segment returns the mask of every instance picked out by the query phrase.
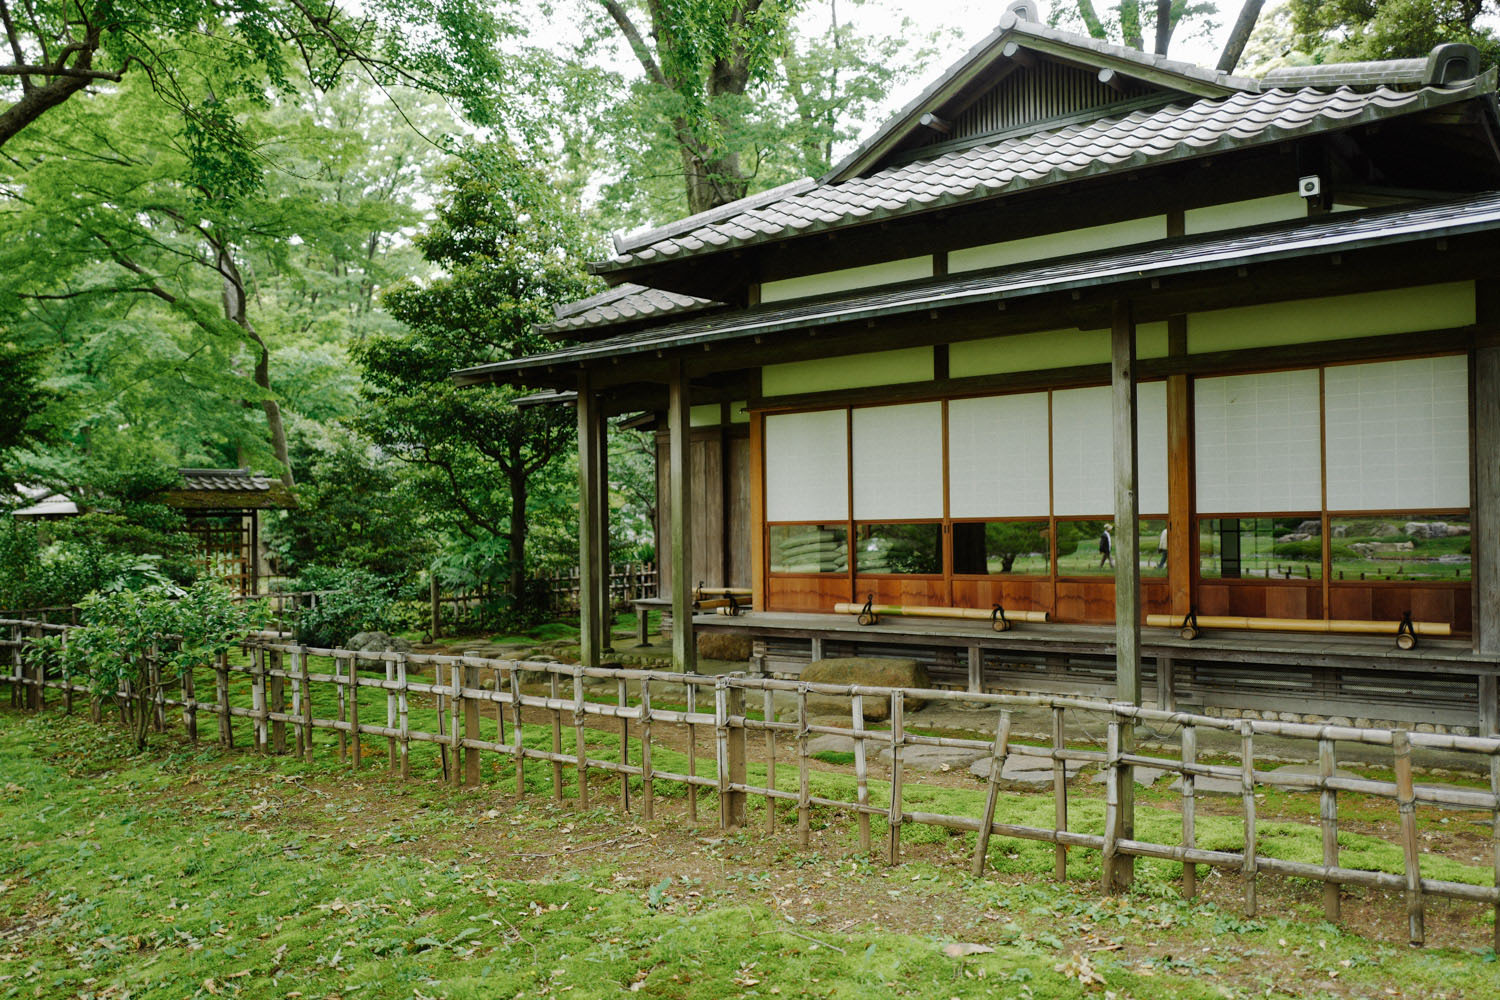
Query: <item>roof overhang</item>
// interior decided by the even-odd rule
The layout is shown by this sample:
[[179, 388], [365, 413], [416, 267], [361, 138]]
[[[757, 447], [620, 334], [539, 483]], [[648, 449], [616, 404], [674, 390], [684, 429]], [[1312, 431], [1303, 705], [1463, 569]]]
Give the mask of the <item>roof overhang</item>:
[[941, 311], [1186, 275], [1412, 242], [1500, 231], [1500, 191], [1423, 206], [1350, 212], [1202, 236], [1182, 237], [1017, 266], [909, 283], [778, 306], [746, 309], [661, 326], [572, 348], [459, 370], [451, 376], [459, 386], [503, 383], [537, 386], [568, 383], [580, 369], [710, 350], [717, 346], [760, 339], [792, 331], [858, 329], [857, 325], [889, 317]]

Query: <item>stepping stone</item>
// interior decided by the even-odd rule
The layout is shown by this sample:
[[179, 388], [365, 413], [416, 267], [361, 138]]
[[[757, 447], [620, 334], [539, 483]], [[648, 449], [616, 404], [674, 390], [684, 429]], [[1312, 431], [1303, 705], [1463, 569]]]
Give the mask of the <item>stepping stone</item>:
[[821, 752], [854, 752], [854, 740], [850, 737], [827, 734], [822, 734], [808, 739], [808, 750], [811, 755]]
[[[1274, 769], [1275, 773], [1294, 775], [1306, 775], [1315, 777], [1320, 774], [1319, 764], [1290, 764]], [[1343, 768], [1335, 768], [1333, 773], [1334, 777], [1341, 778], [1355, 779], [1362, 776], [1354, 772]]]
[[[1242, 786], [1239, 778], [1226, 778], [1214, 776], [1196, 776], [1194, 784], [1195, 795], [1205, 795], [1238, 796], [1242, 794]], [[1182, 789], [1182, 780], [1179, 775], [1168, 788], [1172, 791], [1179, 793]]]
[[[919, 745], [902, 747], [902, 765], [920, 770], [936, 771], [960, 769], [987, 755], [987, 751]], [[892, 761], [892, 751], [887, 747], [879, 751], [878, 758], [881, 762], [888, 764]]]
[[[1006, 758], [1000, 777], [1000, 788], [1007, 790], [1023, 790], [1049, 786], [1053, 780], [1053, 765], [1050, 760], [1029, 756], [1012, 755]], [[970, 774], [982, 781], [989, 781], [990, 758], [986, 753], [970, 766]], [[1083, 768], [1085, 762], [1068, 760], [1064, 762], [1066, 778], [1071, 779]]]
[[[1132, 768], [1132, 776], [1135, 784], [1148, 788], [1168, 772], [1162, 769], [1137, 765]], [[1089, 778], [1090, 782], [1096, 784], [1105, 784], [1107, 779], [1107, 772], [1102, 771]]]

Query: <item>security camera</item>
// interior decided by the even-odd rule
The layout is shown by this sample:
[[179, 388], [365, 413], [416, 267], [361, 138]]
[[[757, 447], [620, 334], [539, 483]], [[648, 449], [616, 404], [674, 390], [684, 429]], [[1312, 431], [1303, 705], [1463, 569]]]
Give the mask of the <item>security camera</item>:
[[1313, 198], [1321, 196], [1321, 178], [1317, 175], [1309, 175], [1300, 178], [1298, 184], [1298, 194], [1305, 198]]

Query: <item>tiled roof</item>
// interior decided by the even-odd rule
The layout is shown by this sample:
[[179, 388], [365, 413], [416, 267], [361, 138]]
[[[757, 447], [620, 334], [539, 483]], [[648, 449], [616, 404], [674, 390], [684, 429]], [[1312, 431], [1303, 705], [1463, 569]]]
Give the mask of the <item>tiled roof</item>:
[[858, 292], [786, 305], [766, 306], [683, 320], [559, 351], [454, 372], [458, 384], [521, 380], [538, 375], [549, 366], [571, 365], [691, 347], [946, 307], [962, 306], [1146, 278], [1222, 268], [1441, 237], [1500, 230], [1500, 190], [1434, 204], [1340, 213], [1209, 235], [1172, 238], [1144, 244]]
[[180, 470], [184, 483], [183, 489], [232, 492], [269, 492], [272, 487], [272, 482], [268, 476], [251, 473], [247, 468], [229, 469], [185, 469]]
[[1462, 86], [1399, 91], [1390, 88], [1239, 92], [1224, 97], [1174, 101], [1166, 105], [989, 142], [890, 167], [837, 184], [820, 184], [765, 205], [736, 212], [726, 205], [723, 217], [591, 266], [601, 273], [861, 224], [1109, 173], [1363, 124], [1467, 99], [1496, 89], [1494, 69]]
[[555, 307], [555, 322], [538, 327], [538, 331], [545, 334], [565, 334], [598, 326], [610, 325], [715, 307], [721, 304], [713, 301], [630, 283], [625, 283], [585, 299]]

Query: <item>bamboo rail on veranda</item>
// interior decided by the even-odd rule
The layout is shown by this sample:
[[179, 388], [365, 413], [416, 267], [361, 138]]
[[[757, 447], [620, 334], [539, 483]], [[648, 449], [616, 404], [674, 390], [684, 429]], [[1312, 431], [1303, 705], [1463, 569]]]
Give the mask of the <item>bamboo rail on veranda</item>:
[[[652, 819], [660, 782], [685, 786], [690, 820], [696, 823], [699, 788], [717, 791], [721, 827], [744, 827], [747, 797], [765, 800], [767, 835], [775, 833], [778, 802], [796, 808], [799, 846], [809, 845], [810, 811], [816, 806], [853, 816], [862, 852], [872, 849], [871, 819], [882, 823], [886, 860], [899, 863], [903, 826], [919, 823], [977, 835], [972, 870], [983, 873], [991, 835], [1055, 844], [1057, 878], [1065, 880], [1068, 848], [1100, 851], [1111, 891], [1110, 864], [1122, 858], [1147, 857], [1183, 863], [1183, 894], [1195, 896], [1199, 864], [1239, 874], [1247, 916], [1256, 914], [1258, 878], [1265, 875], [1324, 882], [1326, 919], [1338, 921], [1342, 885], [1403, 893], [1412, 944], [1425, 942], [1425, 900], [1432, 896], [1487, 904], [1495, 910], [1497, 945], [1500, 934], [1500, 739], [1395, 730], [1218, 718], [1082, 699], [808, 683], [739, 674], [712, 676], [461, 656], [309, 648], [262, 635], [246, 643], [251, 661], [235, 665], [222, 658], [213, 666], [214, 700], [198, 700], [195, 671], [181, 677], [181, 697], [157, 697], [157, 723], [179, 709], [189, 738], [197, 740], [200, 715], [217, 718], [220, 742], [232, 746], [234, 718], [251, 720], [255, 750], [313, 757], [317, 729], [335, 731], [340, 760], [363, 766], [361, 735], [385, 739], [390, 770], [408, 778], [412, 743], [436, 744], [444, 781], [475, 786], [485, 751], [514, 760], [517, 794], [525, 794], [525, 764], [550, 765], [553, 797], [563, 799], [564, 768], [573, 768], [580, 806], [588, 808], [592, 773], [621, 775], [621, 807], [630, 809], [630, 778], [641, 779], [641, 817]], [[1420, 804], [1490, 811], [1495, 885], [1477, 885], [1422, 877], [1415, 809]], [[902, 749], [916, 745], [981, 750], [989, 759], [985, 804], [979, 816], [909, 811], [903, 801]], [[1394, 802], [1404, 862], [1401, 875], [1340, 866], [1337, 802], [1340, 791]], [[1265, 855], [1256, 837], [1256, 788], [1317, 793], [1323, 849], [1321, 865]], [[1119, 790], [1136, 766], [1157, 768], [1181, 777], [1181, 842], [1163, 845], [1123, 835]], [[60, 691], [67, 709], [87, 688], [66, 675], [52, 676], [24, 650], [38, 635], [71, 630], [69, 626], [0, 618], [0, 660], [14, 706], [42, 710], [49, 692]], [[1010, 756], [1048, 760], [1053, 768], [1054, 824], [1048, 828], [1009, 822], [997, 814], [1003, 762]], [[1207, 850], [1195, 844], [1196, 781], [1207, 776], [1240, 782], [1244, 840], [1239, 851]], [[930, 736], [905, 730], [905, 701], [917, 699], [988, 704], [997, 712], [994, 740]], [[809, 737], [837, 735], [854, 741], [855, 802], [812, 794]], [[1413, 782], [1411, 754], [1416, 748], [1476, 754], [1487, 760], [1489, 790]], [[1103, 835], [1068, 829], [1067, 762], [1099, 764], [1107, 776]], [[1316, 742], [1318, 774], [1290, 774], [1256, 770], [1253, 744], [1260, 735]], [[1395, 781], [1338, 777], [1333, 764], [1337, 741], [1390, 748]], [[1122, 728], [1144, 722], [1179, 727], [1181, 755], [1170, 757], [1123, 751]], [[1063, 737], [1067, 712], [1097, 713], [1109, 718], [1104, 751], [1068, 748]], [[1010, 741], [1010, 712], [1018, 708], [1047, 708], [1052, 716], [1051, 743], [1043, 748]], [[650, 748], [662, 726], [680, 727], [687, 735], [687, 773], [655, 767]], [[1197, 760], [1199, 731], [1218, 730], [1240, 736], [1237, 765], [1207, 764]], [[619, 721], [620, 760], [591, 758], [584, 737], [591, 716], [598, 725]], [[892, 761], [887, 801], [871, 799], [867, 743], [890, 748]], [[848, 726], [810, 722], [808, 696], [848, 699]], [[550, 749], [526, 746], [522, 740], [524, 708], [551, 721]], [[746, 751], [754, 733], [764, 736], [766, 784], [749, 783]], [[436, 709], [436, 733], [411, 728], [412, 696], [427, 696]], [[798, 777], [796, 792], [775, 786], [777, 754], [789, 743]], [[358, 688], [385, 692], [385, 720], [360, 718]], [[698, 729], [713, 732], [715, 775], [698, 774]], [[314, 717], [313, 690], [336, 689], [337, 718]], [[683, 686], [685, 708], [667, 708], [652, 699], [652, 686]], [[229, 678], [236, 674], [249, 676], [251, 707], [231, 705]], [[615, 683], [613, 703], [587, 699], [584, 682], [593, 677]], [[876, 700], [889, 704], [889, 729], [868, 729], [865, 707]], [[776, 693], [792, 696], [795, 721], [778, 721], [773, 710]], [[480, 739], [480, 718], [487, 709], [495, 714], [497, 740]], [[575, 753], [563, 752], [564, 725], [575, 729]], [[312, 671], [313, 658], [331, 658], [332, 672]], [[433, 681], [412, 679], [412, 667], [432, 668]], [[639, 742], [638, 764], [630, 761], [632, 723]], [[527, 695], [522, 687], [529, 677], [548, 693]], [[746, 701], [763, 709], [763, 719], [748, 716]]]

